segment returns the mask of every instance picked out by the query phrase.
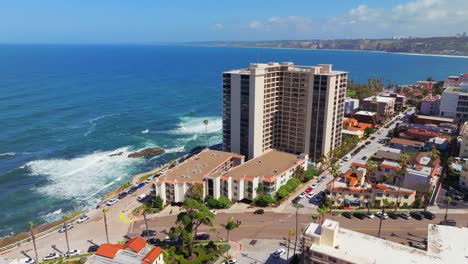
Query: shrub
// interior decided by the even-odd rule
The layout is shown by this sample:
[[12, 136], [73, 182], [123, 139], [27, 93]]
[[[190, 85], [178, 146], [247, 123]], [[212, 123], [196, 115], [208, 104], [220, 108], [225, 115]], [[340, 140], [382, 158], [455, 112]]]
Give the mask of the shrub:
[[222, 196], [218, 199], [210, 198], [207, 199], [206, 203], [207, 207], [214, 209], [220, 209], [229, 208], [231, 204], [231, 202], [226, 196]]
[[222, 204], [222, 208], [229, 208], [231, 204], [231, 202], [228, 197], [224, 196], [220, 196], [220, 199], [219, 197], [218, 201], [220, 204], [221, 206]]
[[321, 173], [320, 172], [318, 169], [312, 168], [307, 170], [304, 173], [304, 178], [303, 182], [307, 182], [309, 181], [316, 176], [317, 176]]
[[154, 199], [153, 203], [153, 207], [155, 208], [162, 209], [163, 207], [163, 200], [160, 196], [156, 196]]
[[301, 182], [296, 178], [291, 178], [287, 183], [279, 188], [276, 194], [277, 199], [280, 200], [284, 199], [288, 194], [292, 192], [299, 186]]
[[79, 263], [82, 264], [86, 263], [87, 261], [87, 257], [82, 257], [79, 259]]
[[259, 195], [258, 197], [253, 200], [254, 204], [258, 206], [265, 207], [275, 202], [275, 199], [270, 195], [262, 194], [264, 195]]

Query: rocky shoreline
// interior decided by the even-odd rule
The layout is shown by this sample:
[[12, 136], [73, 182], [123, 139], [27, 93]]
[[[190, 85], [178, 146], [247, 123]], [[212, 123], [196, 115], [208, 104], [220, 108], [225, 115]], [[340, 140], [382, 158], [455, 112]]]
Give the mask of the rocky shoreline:
[[128, 155], [128, 158], [136, 158], [152, 156], [160, 155], [164, 153], [165, 151], [164, 149], [157, 147], [155, 148], [146, 148], [140, 151], [134, 152]]

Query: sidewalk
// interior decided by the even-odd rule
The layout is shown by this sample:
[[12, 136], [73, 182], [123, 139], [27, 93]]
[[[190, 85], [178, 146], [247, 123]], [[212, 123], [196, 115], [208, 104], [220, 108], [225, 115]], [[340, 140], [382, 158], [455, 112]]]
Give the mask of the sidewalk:
[[[229, 241], [229, 245], [230, 247], [229, 252], [230, 258], [236, 258], [242, 251], [242, 244], [238, 243], [240, 242], [233, 241]], [[222, 256], [221, 255], [215, 263], [216, 264], [220, 264], [224, 263], [225, 255]]]

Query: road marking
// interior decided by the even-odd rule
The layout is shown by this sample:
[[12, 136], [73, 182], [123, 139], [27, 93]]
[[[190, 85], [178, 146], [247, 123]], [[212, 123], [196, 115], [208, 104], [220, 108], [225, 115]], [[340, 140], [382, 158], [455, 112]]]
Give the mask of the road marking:
[[125, 217], [125, 213], [123, 212], [122, 212], [119, 217], [124, 223], [132, 223], [133, 221], [132, 219], [128, 219]]

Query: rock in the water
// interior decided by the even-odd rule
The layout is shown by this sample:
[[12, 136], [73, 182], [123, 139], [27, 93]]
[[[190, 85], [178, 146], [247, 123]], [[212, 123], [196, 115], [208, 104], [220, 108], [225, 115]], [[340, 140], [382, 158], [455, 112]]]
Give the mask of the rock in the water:
[[107, 155], [110, 157], [116, 156], [119, 156], [123, 154], [123, 152], [120, 152], [111, 154]]
[[137, 152], [132, 153], [127, 156], [130, 158], [137, 158], [149, 156], [155, 156], [164, 153], [164, 149], [156, 147], [157, 148], [147, 148]]

